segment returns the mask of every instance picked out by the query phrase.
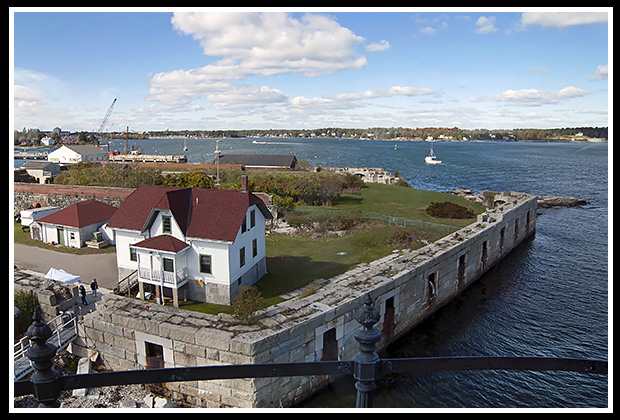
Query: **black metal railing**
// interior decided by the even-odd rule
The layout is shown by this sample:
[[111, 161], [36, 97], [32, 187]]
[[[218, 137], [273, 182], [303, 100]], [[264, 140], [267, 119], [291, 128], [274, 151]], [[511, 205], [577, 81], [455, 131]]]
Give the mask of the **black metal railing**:
[[355, 316], [362, 327], [353, 334], [359, 345], [359, 351], [350, 361], [328, 361], [293, 363], [203, 366], [108, 372], [63, 376], [54, 368], [52, 359], [56, 353], [56, 347], [46, 342], [51, 334], [50, 328], [42, 322], [39, 312], [35, 311], [33, 324], [28, 328], [27, 335], [33, 343], [25, 355], [31, 360], [35, 371], [30, 380], [14, 382], [14, 396], [34, 394], [39, 403], [39, 407], [60, 407], [58, 399], [62, 390], [120, 385], [205, 380], [322, 375], [353, 375], [357, 392], [356, 407], [361, 408], [372, 407], [372, 393], [375, 388], [375, 381], [387, 373], [401, 372], [418, 373], [438, 371], [477, 370], [508, 370], [567, 371], [606, 375], [608, 371], [608, 361], [598, 360], [559, 358], [521, 357], [457, 357], [381, 359], [375, 351], [377, 343], [381, 337], [381, 331], [373, 327], [381, 317], [375, 308], [369, 293], [364, 298], [363, 306]]

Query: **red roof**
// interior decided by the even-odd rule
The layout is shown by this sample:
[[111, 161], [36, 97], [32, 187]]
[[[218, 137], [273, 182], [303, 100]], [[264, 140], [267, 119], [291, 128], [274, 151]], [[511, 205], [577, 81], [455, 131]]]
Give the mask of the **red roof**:
[[118, 208], [95, 200], [89, 200], [76, 203], [54, 213], [40, 219], [39, 222], [80, 228], [86, 226], [96, 223], [104, 222], [112, 218]]
[[160, 235], [144, 240], [133, 245], [131, 245], [135, 247], [165, 251], [176, 253], [190, 246], [186, 243], [170, 235], [164, 234], [165, 235]]
[[267, 219], [272, 217], [263, 202], [252, 193], [232, 190], [205, 189], [142, 185], [126, 198], [108, 224], [109, 228], [115, 228], [141, 231], [147, 227], [152, 215], [152, 210], [170, 210], [186, 237], [234, 242], [248, 208], [255, 204]]

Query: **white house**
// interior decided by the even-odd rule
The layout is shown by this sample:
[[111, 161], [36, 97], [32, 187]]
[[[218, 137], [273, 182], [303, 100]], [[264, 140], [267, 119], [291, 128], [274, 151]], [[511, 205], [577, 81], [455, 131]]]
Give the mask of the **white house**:
[[98, 147], [91, 145], [64, 145], [48, 154], [48, 161], [60, 163], [62, 164], [83, 162], [87, 160], [94, 162], [108, 161], [108, 155], [107, 151]]
[[94, 200], [86, 200], [74, 204], [48, 215], [33, 222], [30, 226], [31, 238], [39, 240], [48, 243], [64, 245], [70, 247], [79, 248], [84, 246], [86, 241], [90, 241], [93, 233], [99, 231], [106, 222], [110, 219], [117, 209], [116, 207]]
[[251, 286], [266, 273], [265, 242], [265, 220], [273, 217], [263, 202], [251, 192], [243, 191], [142, 185], [127, 197], [109, 222], [107, 228], [113, 231], [113, 240], [116, 245], [119, 280], [136, 272], [140, 288], [140, 297], [145, 298], [147, 293], [158, 298], [170, 298], [178, 306], [179, 297], [196, 301], [220, 304], [230, 304], [241, 286]]

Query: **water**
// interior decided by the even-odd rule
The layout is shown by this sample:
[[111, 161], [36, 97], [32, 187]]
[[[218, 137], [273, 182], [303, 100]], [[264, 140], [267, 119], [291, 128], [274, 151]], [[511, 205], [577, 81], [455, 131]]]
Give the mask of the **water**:
[[[608, 359], [608, 145], [604, 143], [434, 143], [434, 152], [445, 164], [434, 166], [423, 163], [431, 145], [423, 142], [390, 142], [332, 139], [259, 139], [222, 139], [219, 146], [224, 154], [292, 154], [314, 165], [381, 167], [392, 172], [398, 171], [413, 187], [441, 191], [462, 188], [499, 191], [509, 190], [541, 195], [576, 196], [591, 203], [581, 208], [540, 209], [538, 214], [536, 235], [518, 248], [459, 297], [390, 348], [383, 357], [494, 356], [534, 356]], [[570, 373], [486, 371], [482, 372], [444, 372], [420, 375], [396, 375], [374, 392], [374, 406], [396, 408], [433, 408], [484, 407], [497, 408], [552, 407], [588, 408], [609, 406], [607, 376]], [[216, 139], [187, 139], [188, 152], [183, 152], [183, 139], [130, 140], [146, 154], [186, 154], [190, 163], [211, 162]], [[324, 391], [304, 402], [300, 407], [354, 407], [355, 393], [351, 380], [335, 382]], [[110, 148], [119, 150], [124, 147], [124, 140], [111, 142]]]

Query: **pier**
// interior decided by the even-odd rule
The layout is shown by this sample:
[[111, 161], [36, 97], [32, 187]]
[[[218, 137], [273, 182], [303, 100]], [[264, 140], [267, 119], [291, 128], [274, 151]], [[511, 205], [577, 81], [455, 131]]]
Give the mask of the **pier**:
[[47, 153], [45, 152], [27, 152], [21, 151], [23, 152], [15, 152], [14, 155], [14, 159], [29, 160], [47, 160]]
[[141, 162], [164, 163], [178, 163], [187, 162], [187, 157], [184, 155], [153, 155], [131, 154], [122, 154], [112, 155], [112, 153], [109, 157], [109, 161], [114, 162]]

